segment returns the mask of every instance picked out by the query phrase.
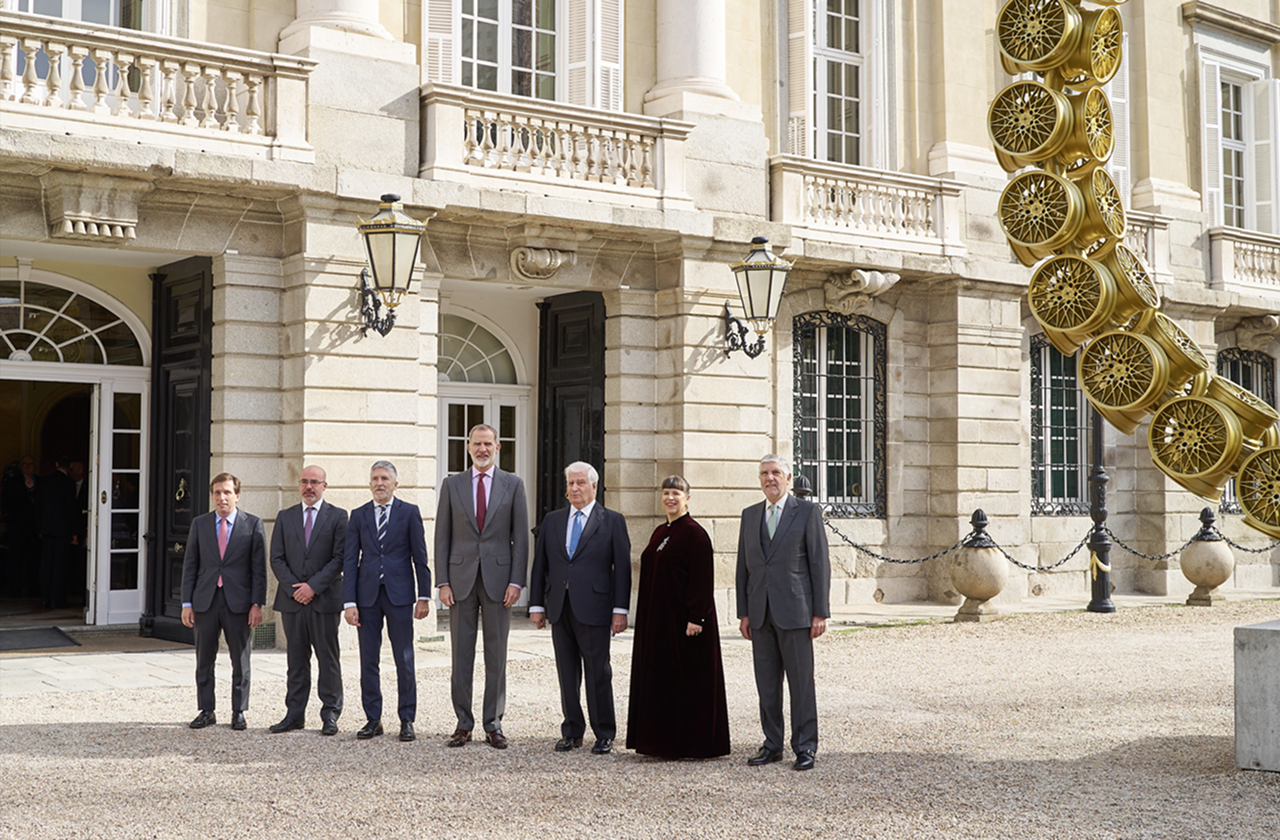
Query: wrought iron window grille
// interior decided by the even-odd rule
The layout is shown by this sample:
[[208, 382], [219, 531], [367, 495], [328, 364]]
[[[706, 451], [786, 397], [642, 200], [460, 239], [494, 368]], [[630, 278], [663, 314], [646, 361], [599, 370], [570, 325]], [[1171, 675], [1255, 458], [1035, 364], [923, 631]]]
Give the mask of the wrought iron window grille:
[[[1276, 404], [1275, 373], [1275, 359], [1265, 353], [1232, 347], [1220, 350], [1217, 356], [1217, 374], [1248, 390], [1274, 408]], [[1237, 496], [1235, 478], [1230, 478], [1224, 487], [1218, 510], [1222, 515], [1243, 515], [1244, 511]]]
[[1076, 375], [1076, 356], [1067, 357], [1055, 349], [1042, 333], [1031, 338], [1031, 431], [1032, 485], [1031, 514], [1035, 516], [1082, 516], [1090, 514], [1088, 475], [1089, 466], [1088, 451], [1091, 431], [1087, 406]]

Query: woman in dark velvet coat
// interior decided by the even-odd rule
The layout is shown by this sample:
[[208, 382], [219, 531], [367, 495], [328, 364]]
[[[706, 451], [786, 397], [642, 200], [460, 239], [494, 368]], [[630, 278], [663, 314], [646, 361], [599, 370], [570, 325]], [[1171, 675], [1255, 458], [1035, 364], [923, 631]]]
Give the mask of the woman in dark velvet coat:
[[680, 476], [671, 476], [662, 482], [662, 502], [668, 521], [657, 528], [642, 556], [633, 653], [626, 747], [642, 754], [666, 758], [708, 758], [730, 754], [730, 744], [724, 679], [713, 590], [713, 548], [708, 534], [688, 515], [689, 485]]

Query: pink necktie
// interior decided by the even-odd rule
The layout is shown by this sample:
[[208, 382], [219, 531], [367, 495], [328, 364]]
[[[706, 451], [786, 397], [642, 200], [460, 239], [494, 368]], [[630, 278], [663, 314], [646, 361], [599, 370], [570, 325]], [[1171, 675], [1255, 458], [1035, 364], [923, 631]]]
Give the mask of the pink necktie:
[[480, 533], [483, 531], [487, 510], [487, 506], [484, 480], [487, 475], [484, 473], [479, 473], [476, 502], [476, 511], [477, 529]]
[[[218, 540], [218, 546], [220, 559], [224, 558], [228, 540], [228, 519], [219, 517]], [[223, 587], [223, 580], [220, 574], [216, 586]]]
[[309, 547], [309, 543], [313, 525], [314, 509], [313, 507], [308, 507], [306, 511], [306, 518], [304, 526], [304, 546]]

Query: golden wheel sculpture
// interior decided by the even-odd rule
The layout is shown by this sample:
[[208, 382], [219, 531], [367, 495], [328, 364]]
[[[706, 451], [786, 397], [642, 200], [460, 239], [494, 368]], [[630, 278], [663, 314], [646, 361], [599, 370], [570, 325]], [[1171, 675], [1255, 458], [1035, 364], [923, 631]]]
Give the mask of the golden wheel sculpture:
[[1180, 388], [1195, 375], [1203, 371], [1209, 371], [1211, 365], [1196, 343], [1175, 323], [1161, 313], [1155, 311], [1143, 333], [1158, 343], [1169, 359], [1171, 366], [1170, 385], [1175, 388]]
[[1067, 179], [1041, 171], [1031, 171], [1016, 176], [1006, 187], [999, 201], [999, 214], [1001, 225], [1011, 243], [1020, 247], [1013, 252], [1024, 265], [1030, 265], [1039, 259], [1053, 254], [1077, 238], [1085, 215], [1085, 203], [1079, 189]]
[[1113, 117], [1111, 107], [1106, 95], [1100, 87], [1092, 87], [1085, 92], [1068, 98], [1072, 112], [1072, 130], [1056, 160], [1066, 168], [1064, 174], [1074, 181], [1079, 182], [1091, 175], [1093, 171], [1110, 160], [1114, 148]]
[[1252, 445], [1255, 450], [1262, 445], [1262, 439], [1280, 418], [1280, 413], [1247, 389], [1217, 374], [1211, 374], [1206, 394], [1210, 398], [1219, 402], [1235, 413], [1241, 425], [1242, 432], [1246, 439], [1252, 441]]
[[1029, 70], [1042, 72], [1050, 70], [1062, 63], [1080, 42], [1082, 33], [1081, 14], [1074, 4], [1065, 0], [1010, 0], [1000, 12], [997, 21], [998, 43], [1004, 69], [1012, 76]]
[[1075, 48], [1068, 52], [1061, 66], [1056, 68], [1062, 75], [1068, 85], [1078, 89], [1088, 85], [1103, 85], [1110, 81], [1118, 70], [1123, 58], [1123, 25], [1119, 12], [1112, 7], [1097, 10], [1081, 12], [1080, 39]]
[[1096, 259], [1104, 259], [1123, 239], [1126, 228], [1126, 219], [1122, 199], [1110, 174], [1105, 169], [1097, 168], [1089, 177], [1084, 188], [1085, 217], [1076, 239], [1077, 246], [1086, 250], [1089, 256]]
[[1082, 351], [1078, 364], [1078, 370], [1081, 386], [1092, 403], [1098, 406], [1121, 411], [1149, 411], [1163, 394], [1168, 384], [1169, 372], [1168, 360], [1155, 342], [1143, 336], [1119, 331], [1111, 331], [1098, 336]]
[[1280, 447], [1267, 446], [1245, 459], [1238, 473], [1236, 483], [1236, 495], [1245, 514], [1245, 523], [1275, 539], [1280, 539]]
[[1041, 83], [1033, 81], [1020, 81], [1006, 87], [993, 101], [988, 114], [989, 132], [1001, 166], [1008, 172], [1045, 161], [1055, 156], [1063, 146], [1072, 129], [1073, 115], [1071, 104], [1066, 95], [1050, 89]]
[[1180, 397], [1162, 405], [1152, 418], [1148, 433], [1149, 448], [1155, 465], [1170, 478], [1191, 492], [1215, 503], [1220, 500], [1223, 485], [1232, 474], [1243, 447], [1243, 437], [1237, 417], [1222, 404], [1205, 397]]
[[1101, 264], [1077, 256], [1059, 256], [1046, 261], [1034, 273], [1028, 289], [1028, 297], [1030, 308], [1051, 342], [1064, 355], [1072, 355], [1080, 345], [1110, 320], [1116, 297], [1115, 284], [1109, 273]]
[[1103, 262], [1115, 281], [1118, 295], [1116, 306], [1113, 317], [1117, 322], [1121, 322], [1140, 312], [1157, 309], [1160, 304], [1160, 295], [1154, 281], [1137, 255], [1126, 245], [1119, 243]]

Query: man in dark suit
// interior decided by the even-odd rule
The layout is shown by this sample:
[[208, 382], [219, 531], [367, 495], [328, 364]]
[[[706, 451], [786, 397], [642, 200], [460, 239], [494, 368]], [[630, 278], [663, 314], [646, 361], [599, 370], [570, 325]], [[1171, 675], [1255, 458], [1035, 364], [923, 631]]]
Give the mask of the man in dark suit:
[[269, 730], [276, 734], [304, 727], [311, 680], [311, 654], [314, 649], [319, 671], [317, 691], [321, 704], [322, 735], [334, 735], [344, 702], [338, 639], [339, 622], [342, 611], [341, 584], [348, 517], [346, 511], [322, 500], [327, 484], [325, 471], [316, 465], [303, 468], [299, 482], [302, 503], [278, 512], [271, 541], [270, 564], [279, 583], [273, 606], [280, 615], [287, 640], [287, 673], [286, 716]]
[[736, 571], [737, 608], [742, 636], [751, 641], [762, 723], [765, 739], [759, 751], [747, 761], [754, 767], [781, 760], [783, 739], [782, 686], [784, 673], [790, 692], [794, 769], [807, 770], [814, 766], [818, 739], [813, 647], [813, 640], [824, 634], [829, 610], [830, 566], [822, 512], [815, 504], [788, 494], [792, 476], [788, 461], [772, 453], [761, 460], [758, 475], [766, 500], [744, 509], [741, 520]]
[[501, 750], [509, 745], [501, 727], [505, 706], [507, 647], [510, 625], [510, 608], [516, 603], [526, 578], [529, 542], [528, 512], [523, 482], [519, 477], [499, 469], [494, 461], [500, 449], [495, 428], [481, 423], [470, 430], [467, 449], [472, 461], [471, 470], [446, 478], [441, 487], [435, 525], [436, 576], [442, 604], [449, 607], [452, 657], [451, 693], [458, 724], [446, 746], [462, 747], [470, 740], [475, 721], [472, 711], [474, 661], [478, 627], [482, 622], [484, 638], [485, 688], [482, 709], [486, 743]]
[[41, 587], [42, 604], [45, 608], [60, 609], [66, 607], [67, 574], [74, 545], [78, 545], [75, 483], [67, 473], [70, 457], [60, 456], [55, 460], [55, 470], [39, 479], [36, 489], [36, 508], [42, 545], [41, 568]]
[[87, 541], [89, 505], [89, 485], [83, 463], [79, 461], [73, 461], [69, 463], [68, 474], [73, 481], [75, 489], [75, 538], [71, 555], [73, 559], [67, 589], [68, 595], [86, 596], [87, 568]]
[[393, 463], [378, 460], [371, 469], [370, 488], [374, 499], [353, 511], [347, 531], [344, 564], [343, 596], [346, 621], [357, 627], [361, 661], [361, 694], [367, 721], [356, 737], [364, 740], [383, 734], [380, 671], [380, 653], [384, 620], [396, 665], [401, 742], [415, 740], [413, 724], [416, 717], [416, 684], [413, 643], [413, 620], [427, 617], [430, 607], [431, 576], [425, 543], [425, 531], [418, 506], [393, 498], [399, 481]]
[[196, 681], [200, 713], [189, 725], [197, 730], [215, 723], [215, 664], [220, 634], [225, 636], [232, 664], [232, 730], [245, 730], [250, 686], [251, 631], [263, 621], [262, 608], [266, 595], [266, 550], [264, 526], [259, 518], [237, 508], [241, 485], [239, 478], [226, 472], [216, 475], [210, 485], [215, 510], [192, 519], [183, 567], [181, 619], [185, 626], [194, 628], [196, 652]]
[[564, 718], [555, 751], [568, 751], [581, 746], [586, 724], [579, 699], [584, 671], [589, 719], [596, 738], [592, 753], [609, 753], [617, 731], [609, 653], [611, 637], [627, 629], [631, 577], [630, 544], [624, 516], [595, 503], [598, 472], [585, 462], [575, 462], [565, 469], [569, 507], [553, 511], [544, 518], [537, 537], [530, 587], [529, 616], [539, 630], [550, 620]]

